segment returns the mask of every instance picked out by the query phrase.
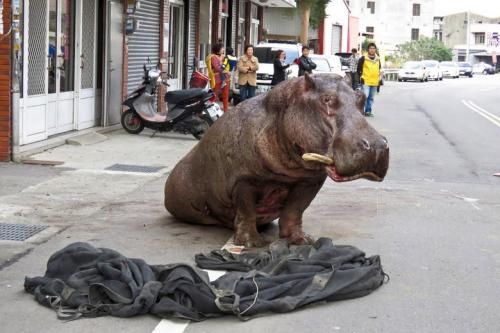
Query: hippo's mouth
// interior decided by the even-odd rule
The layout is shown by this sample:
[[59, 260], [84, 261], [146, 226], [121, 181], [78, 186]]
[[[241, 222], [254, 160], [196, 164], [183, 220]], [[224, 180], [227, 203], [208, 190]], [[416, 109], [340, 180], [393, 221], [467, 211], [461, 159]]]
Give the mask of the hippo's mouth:
[[325, 164], [325, 170], [327, 174], [333, 181], [338, 182], [343, 182], [352, 181], [358, 179], [363, 178], [374, 181], [382, 181], [383, 178], [370, 171], [366, 171], [355, 175], [349, 176], [343, 176], [338, 173], [335, 166], [333, 159], [327, 156], [313, 153], [307, 153], [302, 156], [302, 160]]

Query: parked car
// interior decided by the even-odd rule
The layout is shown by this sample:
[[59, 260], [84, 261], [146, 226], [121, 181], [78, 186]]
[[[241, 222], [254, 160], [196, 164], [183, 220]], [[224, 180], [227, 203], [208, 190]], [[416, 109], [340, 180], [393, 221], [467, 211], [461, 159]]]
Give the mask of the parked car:
[[423, 62], [419, 61], [407, 61], [403, 66], [398, 72], [398, 81], [417, 80], [422, 81], [420, 82], [428, 81], [428, 72]]
[[493, 66], [489, 64], [484, 62], [479, 62], [481, 63], [474, 64], [473, 67], [473, 73], [492, 74], [496, 73], [495, 72], [495, 70]]
[[[301, 56], [302, 45], [297, 43], [260, 43], [254, 47], [254, 55], [259, 59], [259, 68], [257, 72], [257, 85], [256, 95], [263, 93], [271, 89], [271, 82], [273, 78], [274, 71], [274, 67], [273, 63], [278, 50], [284, 50], [286, 54], [285, 62], [291, 65], [288, 70], [288, 77], [298, 77], [298, 66], [294, 61]], [[237, 86], [238, 75], [236, 70], [235, 81], [236, 83], [232, 89], [233, 95], [233, 103], [234, 105], [238, 104], [241, 99], [238, 84]]]
[[436, 80], [441, 80], [443, 79], [443, 75], [439, 62], [435, 60], [424, 60], [423, 62], [425, 67], [428, 72], [428, 79]]
[[459, 70], [459, 66], [456, 62], [448, 61], [444, 61], [446, 62], [441, 62], [440, 64], [441, 70], [442, 68], [443, 77], [446, 77], [459, 78], [460, 73]]
[[342, 66], [341, 62], [340, 57], [334, 55], [330, 55], [310, 54], [311, 60], [318, 66], [312, 73], [334, 73], [344, 77], [346, 73], [342, 70]]
[[471, 64], [467, 62], [459, 62], [459, 75], [467, 76], [471, 78], [473, 77], [473, 69]]

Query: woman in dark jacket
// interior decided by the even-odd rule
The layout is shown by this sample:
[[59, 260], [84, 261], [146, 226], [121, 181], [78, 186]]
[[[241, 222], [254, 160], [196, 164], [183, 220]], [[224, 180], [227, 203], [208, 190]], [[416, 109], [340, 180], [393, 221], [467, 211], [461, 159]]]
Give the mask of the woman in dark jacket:
[[274, 71], [273, 78], [271, 83], [272, 87], [283, 81], [286, 79], [286, 70], [290, 65], [285, 63], [285, 59], [286, 53], [282, 50], [278, 50], [276, 54], [276, 56], [274, 60]]

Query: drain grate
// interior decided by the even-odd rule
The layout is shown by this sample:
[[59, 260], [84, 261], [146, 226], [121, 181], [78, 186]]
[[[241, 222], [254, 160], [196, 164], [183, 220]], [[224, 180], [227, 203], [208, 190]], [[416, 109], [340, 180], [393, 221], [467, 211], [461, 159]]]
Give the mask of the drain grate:
[[144, 173], [154, 173], [164, 168], [163, 166], [156, 166], [158, 167], [150, 166], [132, 165], [124, 164], [115, 164], [111, 166], [106, 168], [105, 170], [116, 171], [137, 172]]
[[47, 228], [47, 226], [39, 225], [14, 224], [13, 224], [0, 223], [0, 240], [23, 241], [29, 238], [43, 230]]

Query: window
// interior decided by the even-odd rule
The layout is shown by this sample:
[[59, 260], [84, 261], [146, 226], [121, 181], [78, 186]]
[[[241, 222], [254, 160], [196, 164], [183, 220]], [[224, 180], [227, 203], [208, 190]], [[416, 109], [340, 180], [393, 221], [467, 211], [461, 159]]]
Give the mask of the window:
[[366, 28], [366, 32], [368, 33], [372, 33], [373, 35], [374, 31], [374, 27], [372, 26], [367, 26]]
[[373, 14], [375, 13], [375, 2], [373, 1], [368, 1], [367, 4], [367, 8], [370, 9], [370, 13]]
[[442, 41], [442, 31], [438, 30], [440, 31], [434, 31], [434, 35], [435, 39], [436, 39], [440, 41]]
[[415, 4], [417, 3], [413, 4], [413, 16], [420, 16], [420, 4]]
[[483, 44], [484, 46], [485, 42], [485, 33], [475, 33], [475, 44]]
[[413, 28], [411, 31], [411, 40], [418, 40], [419, 38], [419, 29], [417, 29]]

